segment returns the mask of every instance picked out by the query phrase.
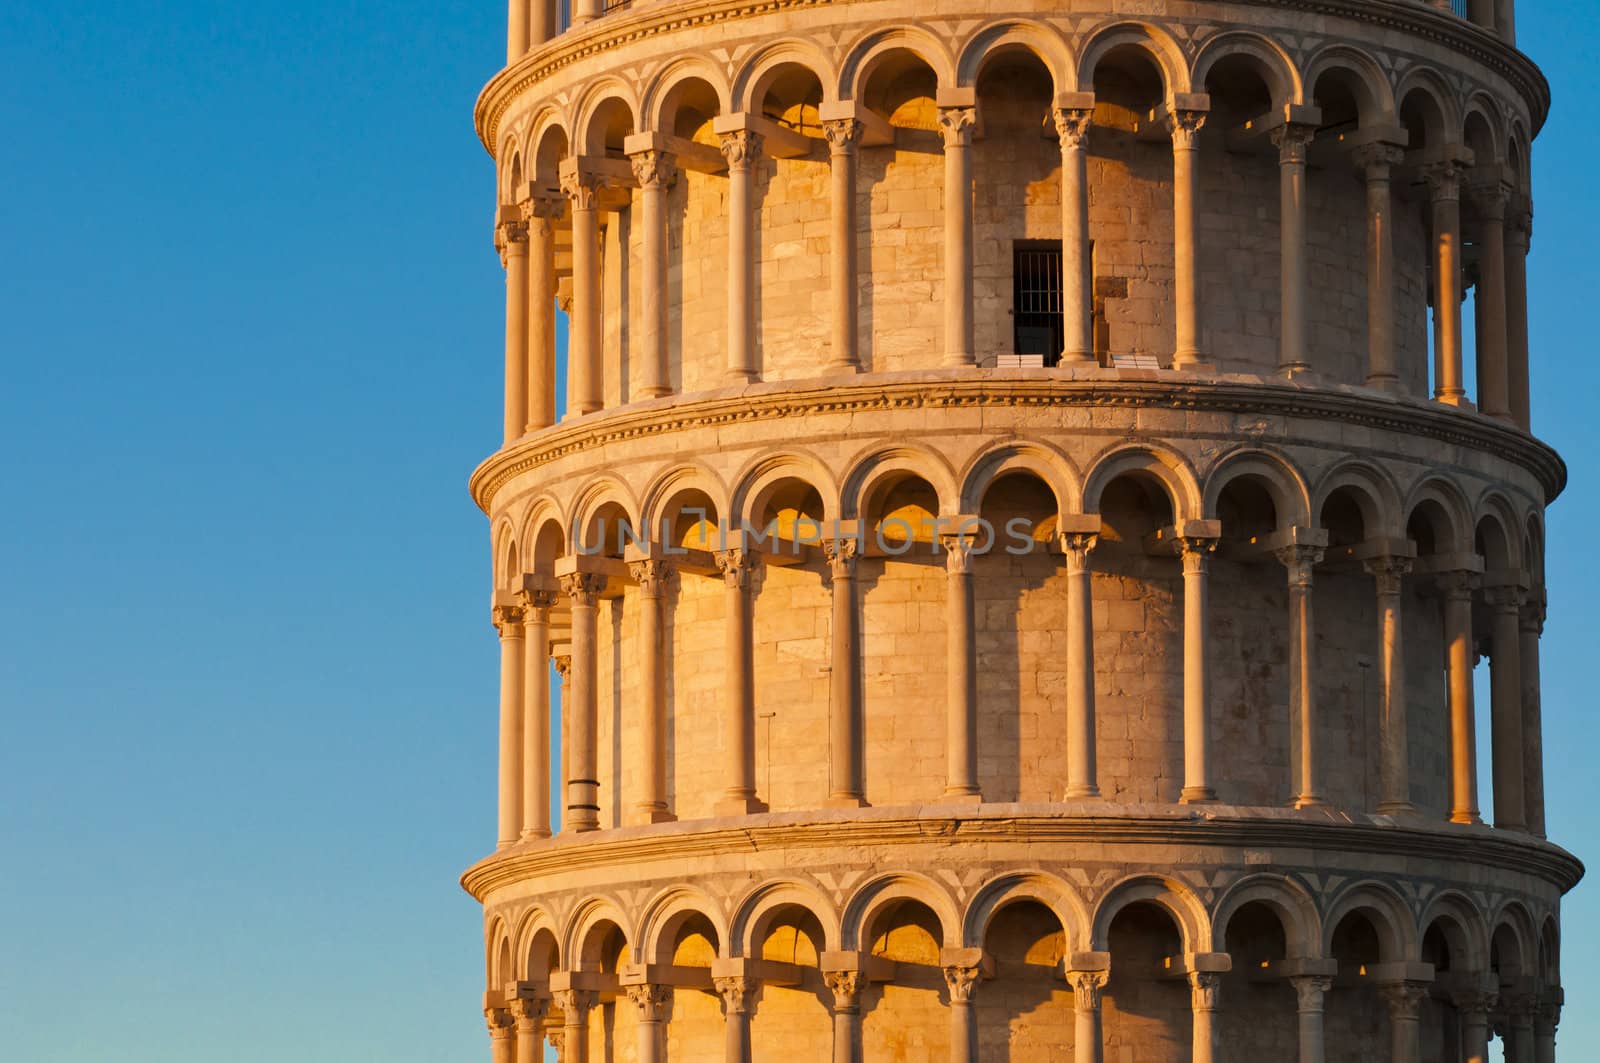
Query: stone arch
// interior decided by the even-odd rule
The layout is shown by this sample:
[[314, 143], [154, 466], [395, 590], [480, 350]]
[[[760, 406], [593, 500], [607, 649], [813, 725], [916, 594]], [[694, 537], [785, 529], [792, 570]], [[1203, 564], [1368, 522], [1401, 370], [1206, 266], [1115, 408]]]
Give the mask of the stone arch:
[[578, 118], [574, 125], [575, 134], [572, 139], [572, 154], [605, 156], [610, 141], [619, 139], [617, 123], [625, 119], [627, 126], [623, 136], [637, 131], [641, 111], [637, 94], [632, 87], [616, 76], [598, 78], [588, 89], [575, 109]]
[[1425, 941], [1430, 930], [1442, 922], [1450, 924], [1443, 930], [1452, 952], [1452, 966], [1459, 964], [1459, 969], [1475, 973], [1487, 971], [1489, 963], [1489, 933], [1482, 909], [1465, 894], [1457, 890], [1447, 889], [1428, 899], [1418, 923], [1420, 930], [1420, 940]]
[[1033, 901], [1050, 910], [1062, 927], [1070, 951], [1087, 948], [1090, 924], [1088, 913], [1081, 898], [1064, 880], [1043, 871], [1032, 870], [1007, 872], [990, 880], [978, 889], [967, 906], [961, 926], [960, 945], [967, 947], [983, 947], [990, 924], [1001, 910], [1017, 902]]
[[859, 887], [846, 904], [841, 921], [841, 945], [847, 950], [870, 947], [870, 940], [863, 940], [870, 932], [876, 919], [894, 904], [904, 901], [918, 902], [932, 911], [940, 926], [942, 945], [947, 947], [957, 945], [962, 922], [948, 893], [929, 878], [916, 873], [894, 873], [875, 877]]
[[1113, 885], [1103, 896], [1095, 907], [1091, 924], [1090, 949], [1094, 951], [1109, 951], [1109, 932], [1112, 921], [1120, 911], [1133, 904], [1142, 902], [1152, 904], [1164, 910], [1176, 923], [1185, 952], [1206, 952], [1212, 949], [1212, 932], [1210, 920], [1201, 901], [1191, 888], [1174, 878], [1146, 874], [1131, 876]]
[[1414, 959], [1418, 952], [1418, 936], [1412, 912], [1403, 899], [1388, 886], [1380, 882], [1364, 880], [1352, 883], [1341, 890], [1327, 907], [1322, 923], [1323, 932], [1322, 955], [1333, 956], [1333, 937], [1341, 922], [1350, 914], [1359, 912], [1367, 917], [1377, 932], [1381, 958], [1384, 963]]
[[976, 87], [984, 69], [991, 60], [1009, 51], [1020, 50], [1028, 52], [1042, 64], [1051, 77], [1055, 92], [1059, 94], [1077, 90], [1075, 66], [1067, 42], [1054, 28], [1046, 24], [1015, 19], [1004, 19], [990, 24], [976, 31], [964, 46], [956, 65], [956, 84], [966, 87]]
[[1263, 904], [1275, 914], [1283, 928], [1289, 956], [1295, 958], [1316, 957], [1322, 955], [1323, 935], [1314, 897], [1298, 879], [1291, 875], [1261, 873], [1244, 877], [1230, 885], [1214, 907], [1211, 922], [1213, 939], [1218, 950], [1226, 950], [1228, 924], [1242, 907], [1251, 904]]
[[1547, 915], [1541, 926], [1539, 945], [1539, 975], [1545, 986], [1553, 988], [1559, 986], [1561, 981], [1560, 934], [1559, 927], [1554, 915]]
[[706, 496], [715, 508], [714, 518], [725, 522], [729, 520], [729, 495], [726, 485], [718, 474], [702, 463], [695, 461], [685, 461], [671, 466], [655, 475], [644, 491], [641, 511], [643, 524], [641, 529], [650, 541], [656, 541], [679, 499], [687, 493], [697, 492]]
[[836, 98], [864, 102], [862, 94], [872, 75], [885, 59], [898, 53], [908, 54], [931, 70], [940, 90], [956, 84], [955, 61], [945, 44], [934, 34], [912, 23], [906, 23], [895, 27], [871, 32], [852, 45], [841, 67]]
[[561, 160], [571, 153], [572, 138], [565, 118], [553, 109], [547, 109], [534, 120], [529, 138], [528, 157], [531, 161], [529, 176], [530, 184], [536, 184], [540, 194], [559, 195], [559, 168]]
[[1522, 901], [1513, 898], [1502, 902], [1488, 919], [1490, 951], [1499, 948], [1500, 970], [1504, 976], [1507, 959], [1504, 946], [1507, 932], [1515, 950], [1516, 976], [1530, 977], [1537, 972], [1537, 939], [1536, 924], [1529, 909]]
[[569, 540], [574, 551], [592, 550], [599, 541], [593, 537], [596, 530], [592, 526], [605, 507], [614, 506], [621, 510], [633, 533], [637, 535], [640, 528], [638, 503], [631, 489], [616, 477], [600, 476], [586, 483], [575, 495], [570, 506]]
[[1082, 504], [1084, 513], [1099, 512], [1103, 490], [1118, 477], [1128, 473], [1146, 473], [1161, 484], [1168, 497], [1175, 520], [1193, 519], [1201, 510], [1200, 492], [1195, 472], [1186, 459], [1175, 451], [1158, 444], [1145, 443], [1136, 445], [1118, 444], [1097, 456], [1086, 475]]
[[1501, 165], [1507, 161], [1504, 157], [1506, 138], [1504, 122], [1499, 105], [1485, 93], [1479, 91], [1469, 96], [1463, 109], [1460, 141], [1474, 151], [1474, 165], [1481, 168]]
[[1229, 57], [1241, 56], [1250, 59], [1268, 86], [1275, 107], [1305, 103], [1305, 84], [1293, 59], [1277, 42], [1266, 36], [1251, 31], [1239, 30], [1221, 33], [1207, 40], [1196, 57], [1189, 79], [1191, 85], [1204, 87], [1211, 72], [1218, 62]]
[[1348, 459], [1337, 464], [1321, 477], [1313, 494], [1311, 514], [1316, 525], [1321, 526], [1325, 506], [1334, 494], [1342, 490], [1349, 491], [1360, 509], [1367, 539], [1382, 536], [1398, 536], [1401, 530], [1399, 523], [1400, 506], [1398, 489], [1390, 475], [1380, 467], [1357, 459]]
[[770, 451], [750, 461], [735, 479], [730, 510], [731, 518], [753, 524], [775, 488], [787, 481], [803, 482], [816, 490], [822, 501], [825, 521], [837, 520], [839, 513], [839, 490], [832, 473], [822, 461], [804, 451], [787, 449]]
[[741, 899], [735, 907], [726, 950], [733, 956], [752, 957], [758, 947], [764, 932], [775, 916], [785, 909], [796, 908], [806, 911], [817, 919], [824, 932], [824, 949], [839, 950], [841, 929], [839, 913], [825, 895], [813, 887], [798, 880], [781, 880], [761, 884]]
[[1420, 530], [1419, 521], [1426, 522], [1426, 527], [1433, 540], [1434, 550], [1422, 549], [1427, 544], [1419, 543], [1419, 553], [1472, 553], [1473, 522], [1471, 518], [1471, 508], [1459, 486], [1444, 477], [1431, 476], [1415, 485], [1408, 496], [1404, 508], [1407, 535], [1416, 538], [1413, 533]]
[[930, 448], [917, 444], [904, 443], [874, 449], [852, 460], [843, 483], [840, 512], [845, 519], [858, 518], [871, 511], [867, 504], [881, 490], [899, 478], [912, 476], [922, 479], [932, 486], [938, 497], [940, 514], [954, 513], [959, 504], [959, 491], [955, 474], [945, 458]]
[[539, 905], [528, 909], [519, 920], [514, 940], [518, 980], [535, 982], [547, 980], [550, 972], [560, 968], [559, 928], [552, 915]]
[[507, 142], [503, 147], [501, 157], [505, 160], [500, 169], [500, 203], [509, 205], [519, 202], [525, 181], [522, 148], [513, 135], [508, 133]]
[[1490, 570], [1507, 570], [1520, 568], [1523, 552], [1516, 509], [1506, 496], [1494, 488], [1482, 495], [1475, 509], [1474, 532], [1475, 545]]
[[730, 110], [731, 90], [723, 71], [702, 55], [690, 54], [673, 58], [654, 76], [645, 91], [640, 110], [640, 125], [651, 131], [671, 135], [675, 132], [672, 123], [687, 91], [698, 85], [708, 88], [715, 99], [720, 114]]
[[1318, 83], [1326, 75], [1343, 73], [1346, 83], [1360, 90], [1355, 93], [1362, 124], [1395, 123], [1397, 114], [1397, 106], [1393, 87], [1388, 76], [1370, 54], [1344, 43], [1333, 43], [1325, 46], [1316, 52], [1306, 65], [1304, 79], [1305, 91], [1314, 99]]
[[726, 923], [720, 905], [702, 890], [686, 885], [674, 885], [660, 892], [645, 906], [639, 919], [640, 933], [636, 953], [642, 963], [672, 964], [673, 937], [692, 917], [701, 916], [709, 922], [717, 938], [715, 945], [720, 954], [727, 955], [729, 940]]
[[775, 81], [788, 69], [802, 69], [818, 79], [823, 89], [823, 102], [835, 102], [838, 98], [840, 75], [827, 54], [813, 43], [802, 39], [783, 39], [769, 43], [748, 60], [735, 77], [731, 92], [732, 105], [737, 111], [753, 113], [759, 109]]
[[1097, 28], [1087, 39], [1078, 60], [1077, 85], [1092, 87], [1097, 66], [1111, 51], [1129, 45], [1146, 53], [1162, 78], [1165, 98], [1192, 91], [1187, 62], [1180, 46], [1167, 32], [1152, 24], [1128, 21], [1119, 21]]
[[1309, 524], [1311, 510], [1307, 485], [1300, 473], [1286, 457], [1265, 449], [1246, 447], [1229, 452], [1216, 462], [1205, 477], [1200, 519], [1217, 519], [1218, 504], [1225, 489], [1231, 482], [1246, 476], [1261, 480], [1276, 507], [1280, 526]]
[[1531, 160], [1528, 146], [1531, 141], [1520, 117], [1512, 117], [1510, 124], [1506, 153], [1507, 161], [1512, 173], [1515, 186], [1520, 193], [1527, 194], [1531, 188]]
[[515, 962], [511, 935], [503, 919], [497, 916], [490, 923], [486, 936], [488, 944], [486, 951], [486, 985], [496, 991], [516, 978]]
[[1523, 523], [1523, 544], [1522, 553], [1524, 568], [1529, 575], [1530, 580], [1537, 586], [1542, 586], [1545, 581], [1545, 538], [1541, 516], [1536, 510], [1530, 510]]
[[637, 940], [632, 924], [619, 905], [609, 898], [594, 898], [577, 907], [569, 917], [562, 939], [561, 953], [565, 960], [569, 971], [602, 969], [601, 949], [606, 928], [614, 926], [620, 933], [624, 941], [623, 960], [632, 960], [633, 943]]
[[1462, 126], [1460, 111], [1453, 93], [1444, 78], [1430, 67], [1416, 67], [1406, 73], [1399, 82], [1395, 95], [1398, 102], [1397, 117], [1411, 135], [1410, 149], [1431, 148], [1460, 143], [1459, 136]]
[[1035, 476], [1051, 489], [1061, 513], [1074, 512], [1082, 493], [1081, 479], [1070, 458], [1052, 446], [1040, 442], [1013, 440], [997, 444], [975, 456], [960, 476], [961, 486], [958, 497], [958, 512], [962, 514], [977, 513], [985, 495], [997, 480], [1011, 473], [1026, 472]]
[[496, 523], [492, 538], [493, 544], [494, 587], [500, 589], [514, 588], [522, 566], [517, 534], [509, 518], [501, 517]]
[[523, 560], [523, 571], [548, 574], [553, 570], [554, 561], [569, 552], [567, 533], [570, 526], [563, 518], [555, 501], [548, 496], [542, 496], [533, 502], [522, 522], [522, 538], [525, 544]]

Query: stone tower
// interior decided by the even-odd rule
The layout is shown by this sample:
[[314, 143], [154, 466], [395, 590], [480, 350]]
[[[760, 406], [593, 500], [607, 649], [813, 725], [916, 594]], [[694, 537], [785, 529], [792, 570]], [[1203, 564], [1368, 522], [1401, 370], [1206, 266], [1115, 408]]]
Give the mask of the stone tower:
[[[505, 442], [470, 481], [491, 522], [501, 678], [498, 847], [462, 880], [485, 909], [486, 998], [494, 1062], [579, 1061], [1481, 1061], [1495, 1036], [1518, 1063], [1555, 1058], [1560, 900], [1583, 868], [1544, 837], [1539, 675], [1545, 507], [1565, 486], [1562, 460], [1530, 433], [1527, 300], [1530, 144], [1548, 112], [1548, 84], [1513, 44], [1512, 0], [579, 0], [512, 0], [509, 61], [479, 98], [476, 125], [498, 168], [497, 243], [507, 274]], [[1474, 667], [1484, 660], [1493, 698], [1474, 704]], [[571, 331], [567, 360], [556, 359], [557, 308]]]

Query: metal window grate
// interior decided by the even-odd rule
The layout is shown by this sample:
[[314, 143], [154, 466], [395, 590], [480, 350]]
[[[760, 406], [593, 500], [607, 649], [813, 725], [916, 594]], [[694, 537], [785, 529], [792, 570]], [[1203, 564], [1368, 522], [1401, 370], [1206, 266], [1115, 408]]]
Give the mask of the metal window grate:
[[1062, 252], [1059, 244], [1029, 243], [1017, 245], [1014, 250], [1014, 350], [1017, 355], [1040, 355], [1047, 365], [1054, 364], [1062, 351], [1064, 339], [1062, 275]]

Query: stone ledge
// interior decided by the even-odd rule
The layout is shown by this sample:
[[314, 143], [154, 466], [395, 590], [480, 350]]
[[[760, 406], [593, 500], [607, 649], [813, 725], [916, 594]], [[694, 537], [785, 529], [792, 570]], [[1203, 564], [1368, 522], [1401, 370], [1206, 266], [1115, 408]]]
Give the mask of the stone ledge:
[[794, 812], [627, 827], [522, 843], [477, 863], [461, 876], [462, 887], [480, 902], [498, 887], [560, 871], [634, 865], [643, 861], [749, 853], [773, 849], [854, 846], [898, 846], [930, 841], [967, 842], [1022, 841], [1049, 844], [1195, 845], [1213, 851], [1223, 847], [1289, 849], [1386, 855], [1486, 864], [1535, 876], [1567, 893], [1584, 875], [1584, 865], [1570, 853], [1549, 842], [1484, 826], [1410, 821], [1324, 809], [1303, 811], [1218, 805], [1191, 807], [1120, 805], [1099, 801], [1052, 804], [932, 804], [914, 807], [852, 809], [848, 813]]

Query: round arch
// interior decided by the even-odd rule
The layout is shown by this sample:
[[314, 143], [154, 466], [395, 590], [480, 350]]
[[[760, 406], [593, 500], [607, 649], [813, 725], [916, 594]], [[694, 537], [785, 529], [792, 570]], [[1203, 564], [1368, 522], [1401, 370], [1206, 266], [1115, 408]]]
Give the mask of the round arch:
[[1171, 449], [1153, 444], [1126, 445], [1118, 444], [1096, 458], [1086, 476], [1082, 504], [1084, 513], [1097, 513], [1100, 509], [1103, 492], [1110, 483], [1124, 474], [1139, 472], [1148, 473], [1161, 483], [1167, 494], [1176, 521], [1194, 519], [1201, 510], [1200, 492], [1196, 475], [1186, 459]]
[[1226, 949], [1228, 927], [1241, 908], [1253, 903], [1264, 905], [1276, 915], [1284, 932], [1288, 957], [1293, 958], [1318, 958], [1322, 955], [1323, 941], [1322, 925], [1317, 913], [1315, 900], [1309, 890], [1295, 876], [1263, 873], [1245, 877], [1231, 884], [1215, 905], [1211, 921], [1213, 939], [1220, 950]]
[[1242, 56], [1254, 60], [1272, 96], [1274, 108], [1280, 108], [1287, 104], [1306, 103], [1304, 83], [1300, 72], [1293, 60], [1276, 42], [1263, 35], [1248, 31], [1238, 30], [1221, 33], [1207, 40], [1196, 57], [1189, 79], [1191, 85], [1204, 87], [1211, 72], [1218, 62], [1229, 57]]
[[1152, 875], [1136, 875], [1123, 880], [1110, 888], [1095, 907], [1091, 924], [1090, 947], [1092, 951], [1108, 951], [1110, 926], [1117, 914], [1130, 905], [1141, 902], [1154, 904], [1167, 912], [1177, 924], [1184, 952], [1212, 952], [1212, 933], [1209, 919], [1203, 905], [1192, 889], [1175, 879]]
[[840, 948], [840, 919], [838, 911], [821, 892], [797, 880], [783, 880], [764, 883], [748, 893], [735, 907], [731, 922], [727, 950], [734, 956], [753, 957], [758, 955], [759, 945], [773, 918], [786, 909], [797, 908], [807, 912], [817, 919], [823, 930], [824, 938], [823, 949], [836, 950]]
[[1077, 90], [1076, 69], [1067, 41], [1053, 27], [1046, 24], [1013, 19], [1006, 19], [981, 27], [966, 42], [956, 62], [956, 85], [964, 87], [975, 88], [985, 68], [992, 60], [1009, 51], [1020, 50], [1028, 52], [1042, 64], [1050, 75], [1055, 92], [1059, 95]]
[[1200, 514], [1201, 519], [1217, 519], [1219, 502], [1224, 491], [1230, 483], [1244, 477], [1258, 478], [1265, 486], [1276, 509], [1280, 527], [1294, 525], [1307, 527], [1311, 510], [1307, 485], [1300, 473], [1286, 457], [1265, 449], [1247, 447], [1228, 452], [1215, 463], [1205, 477]]
[[1331, 957], [1333, 937], [1343, 919], [1353, 913], [1360, 912], [1368, 916], [1378, 934], [1382, 962], [1397, 962], [1415, 959], [1418, 954], [1418, 935], [1412, 913], [1401, 897], [1386, 885], [1372, 881], [1358, 881], [1344, 888], [1329, 905], [1323, 917], [1323, 955]]
[[1336, 72], [1346, 72], [1360, 91], [1357, 98], [1362, 125], [1375, 124], [1395, 124], [1397, 120], [1397, 105], [1394, 90], [1389, 78], [1374, 58], [1364, 51], [1343, 43], [1334, 43], [1323, 47], [1315, 53], [1306, 65], [1303, 81], [1304, 90], [1314, 98], [1317, 85], [1324, 76]]
[[951, 897], [932, 880], [919, 874], [899, 873], [876, 877], [861, 885], [846, 904], [841, 921], [840, 943], [846, 950], [868, 947], [871, 941], [864, 939], [870, 932], [876, 919], [891, 906], [901, 901], [913, 901], [923, 904], [932, 911], [940, 926], [942, 946], [949, 947], [958, 944], [961, 922]]
[[1091, 33], [1079, 56], [1076, 83], [1093, 89], [1096, 68], [1107, 54], [1122, 46], [1132, 46], [1145, 52], [1156, 67], [1163, 81], [1165, 98], [1192, 91], [1184, 53], [1175, 40], [1162, 29], [1148, 23], [1119, 21], [1100, 27]]
[[1360, 507], [1367, 537], [1398, 537], [1404, 532], [1399, 522], [1400, 506], [1398, 488], [1388, 473], [1379, 467], [1356, 459], [1348, 459], [1337, 464], [1322, 475], [1313, 493], [1311, 513], [1314, 523], [1320, 526], [1324, 508], [1331, 497], [1343, 488], [1349, 490]]
[[770, 451], [751, 460], [735, 479], [730, 508], [732, 518], [753, 525], [776, 487], [787, 481], [798, 481], [810, 485], [821, 498], [824, 509], [823, 520], [828, 521], [838, 520], [839, 511], [839, 490], [833, 475], [826, 465], [808, 452], [790, 449]]
[[800, 68], [815, 76], [822, 86], [824, 104], [839, 100], [839, 73], [826, 53], [810, 41], [798, 39], [782, 39], [768, 44], [752, 56], [735, 76], [731, 91], [732, 106], [740, 112], [757, 113], [773, 84], [786, 69]]
[[901, 476], [912, 476], [922, 479], [932, 486], [938, 498], [940, 516], [957, 512], [959, 493], [955, 474], [944, 457], [930, 448], [917, 444], [897, 444], [886, 447], [880, 447], [858, 456], [850, 462], [841, 493], [841, 514], [846, 520], [864, 516], [863, 503], [867, 501], [888, 481]]
[[642, 963], [672, 963], [672, 938], [692, 917], [699, 916], [708, 920], [717, 938], [716, 947], [721, 956], [728, 955], [728, 931], [720, 906], [704, 891], [685, 885], [674, 885], [658, 893], [644, 908], [639, 920], [640, 936], [635, 952]]
[[699, 83], [710, 89], [716, 101], [719, 113], [727, 113], [731, 108], [732, 90], [722, 70], [700, 54], [691, 54], [677, 57], [669, 61], [652, 78], [645, 90], [639, 111], [639, 124], [646, 130], [670, 135], [673, 131], [670, 121], [675, 115], [686, 90]]
[[1438, 922], [1447, 921], [1453, 924], [1458, 933], [1446, 935], [1452, 948], [1459, 950], [1462, 955], [1451, 957], [1464, 970], [1475, 973], [1487, 971], [1489, 964], [1489, 939], [1488, 926], [1482, 911], [1468, 896], [1458, 890], [1446, 890], [1428, 899], [1418, 923], [1420, 941]]
[[991, 879], [978, 889], [967, 906], [961, 926], [960, 942], [963, 947], [983, 948], [991, 922], [1001, 910], [1015, 903], [1029, 901], [1038, 903], [1050, 910], [1062, 927], [1069, 952], [1088, 949], [1090, 919], [1083, 901], [1066, 881], [1042, 871], [1010, 871]]
[[600, 944], [596, 934], [607, 924], [614, 925], [624, 938], [623, 960], [628, 961], [636, 960], [634, 943], [637, 939], [633, 925], [618, 904], [609, 898], [595, 898], [580, 906], [569, 916], [566, 929], [561, 940], [561, 955], [565, 957], [568, 971], [598, 970], [600, 963], [598, 952]]
[[909, 54], [931, 69], [941, 90], [955, 86], [955, 62], [944, 42], [930, 32], [914, 24], [905, 24], [891, 28], [873, 31], [852, 44], [841, 67], [835, 98], [862, 101], [862, 93], [877, 67], [888, 57], [897, 53]]

